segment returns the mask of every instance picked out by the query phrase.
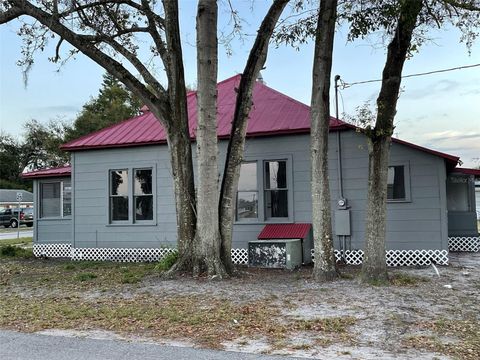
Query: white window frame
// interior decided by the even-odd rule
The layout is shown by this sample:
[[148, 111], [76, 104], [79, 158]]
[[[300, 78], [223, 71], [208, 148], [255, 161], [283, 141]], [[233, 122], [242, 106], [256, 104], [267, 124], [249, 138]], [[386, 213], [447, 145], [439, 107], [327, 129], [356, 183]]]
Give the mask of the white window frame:
[[[236, 190], [235, 197], [235, 224], [243, 225], [254, 224], [287, 223], [294, 223], [294, 207], [293, 184], [293, 156], [290, 154], [279, 154], [271, 155], [267, 154], [255, 155], [245, 156], [243, 162], [248, 163], [256, 162], [257, 166], [258, 212], [258, 218], [242, 219], [237, 219], [237, 197], [238, 189]], [[287, 190], [288, 212], [288, 217], [268, 218], [266, 217], [265, 200], [265, 183], [266, 183], [264, 167], [265, 162], [272, 161], [282, 161], [286, 161]]]
[[[38, 204], [39, 204], [36, 217], [39, 219], [55, 219], [72, 218], [73, 209], [72, 207], [70, 215], [64, 215], [64, 192], [65, 182], [70, 182], [70, 186], [73, 190], [73, 186], [71, 179], [67, 180], [63, 179], [48, 179], [39, 181], [38, 188]], [[57, 216], [42, 216], [43, 188], [43, 184], [57, 184], [58, 182], [60, 185], [60, 214]], [[71, 190], [71, 204], [73, 204], [73, 192]]]
[[[259, 188], [259, 176], [258, 171], [259, 171], [258, 167], [258, 162], [257, 160], [247, 161], [246, 160], [242, 162], [242, 164], [246, 163], [255, 164], [256, 166], [256, 177], [257, 177], [256, 181], [257, 185], [255, 190], [251, 189], [252, 190], [241, 190], [239, 191], [237, 186], [235, 201], [235, 222], [244, 223], [258, 223], [260, 215], [262, 214], [260, 214], [263, 208], [261, 208], [260, 201], [260, 196], [261, 188]], [[256, 192], [257, 194], [257, 217], [255, 218], [238, 218], [237, 208], [238, 202], [238, 193], [241, 192]]]
[[[109, 169], [108, 174], [108, 220], [110, 224], [128, 224], [131, 220], [131, 209], [132, 203], [130, 186], [131, 188], [131, 170], [127, 168], [116, 168], [114, 169]], [[113, 220], [112, 213], [112, 207], [111, 209], [112, 202], [112, 198], [117, 197], [123, 197], [126, 195], [112, 195], [112, 173], [118, 171], [127, 171], [127, 179], [128, 183], [127, 188], [127, 206], [128, 206], [127, 210], [128, 220]]]
[[[157, 226], [157, 192], [156, 190], [157, 186], [156, 182], [157, 174], [156, 165], [150, 166], [126, 167], [118, 167], [107, 169], [107, 195], [106, 199], [107, 217], [107, 222], [106, 226]], [[135, 180], [134, 176], [136, 170], [152, 170], [152, 189], [153, 215], [152, 220], [135, 220], [135, 202], [134, 204], [135, 196], [134, 192]], [[127, 171], [128, 187], [127, 195], [128, 199], [128, 220], [112, 220], [111, 215], [111, 173], [114, 171]]]
[[404, 176], [405, 198], [403, 199], [388, 199], [388, 193], [387, 196], [387, 203], [408, 203], [412, 201], [411, 198], [411, 182], [410, 169], [409, 162], [392, 162], [388, 164], [388, 167], [401, 166], [403, 166], [404, 170]]

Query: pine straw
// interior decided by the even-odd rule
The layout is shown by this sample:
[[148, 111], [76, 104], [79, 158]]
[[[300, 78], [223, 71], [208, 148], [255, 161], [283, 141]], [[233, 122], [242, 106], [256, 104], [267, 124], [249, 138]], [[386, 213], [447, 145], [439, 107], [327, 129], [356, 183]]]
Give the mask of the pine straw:
[[442, 319], [436, 321], [420, 324], [420, 329], [428, 330], [434, 333], [434, 335], [424, 335], [412, 336], [404, 341], [404, 344], [410, 347], [432, 351], [452, 356], [456, 358], [468, 360], [475, 360], [480, 359], [480, 323], [478, 319], [458, 320], [450, 320]]
[[0, 327], [26, 332], [32, 332], [48, 329], [67, 329], [84, 330], [101, 329], [129, 335], [141, 336], [156, 339], [171, 339], [192, 341], [201, 346], [212, 348], [222, 348], [222, 342], [235, 340], [244, 337], [265, 337], [271, 344], [278, 343], [299, 332], [321, 334], [325, 334], [345, 340], [348, 327], [355, 323], [355, 319], [350, 317], [303, 320], [281, 317], [281, 312], [277, 305], [264, 301], [255, 302], [248, 305], [237, 305], [227, 300], [206, 298], [195, 296], [185, 296], [169, 298], [161, 298], [143, 295], [128, 299], [122, 298], [100, 298], [88, 301], [79, 297], [47, 298], [25, 298], [18, 296], [4, 297], [0, 298]]

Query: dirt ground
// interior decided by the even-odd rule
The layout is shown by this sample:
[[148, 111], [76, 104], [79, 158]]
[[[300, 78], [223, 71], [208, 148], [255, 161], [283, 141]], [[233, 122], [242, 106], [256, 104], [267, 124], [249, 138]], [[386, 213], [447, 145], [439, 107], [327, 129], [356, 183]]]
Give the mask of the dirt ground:
[[[151, 265], [120, 264], [98, 265], [39, 260], [0, 260], [0, 328], [40, 332], [58, 335], [118, 338], [134, 341], [152, 341], [175, 345], [211, 347], [234, 351], [289, 355], [320, 359], [456, 359], [480, 359], [480, 254], [450, 254], [450, 267], [439, 267], [439, 277], [432, 267], [390, 269], [391, 284], [387, 286], [364, 286], [357, 282], [358, 267], [341, 267], [343, 278], [332, 283], [319, 284], [313, 281], [308, 267], [293, 271], [239, 268], [239, 277], [221, 281], [183, 277], [169, 280], [162, 279]], [[143, 309], [137, 315], [133, 309]]]

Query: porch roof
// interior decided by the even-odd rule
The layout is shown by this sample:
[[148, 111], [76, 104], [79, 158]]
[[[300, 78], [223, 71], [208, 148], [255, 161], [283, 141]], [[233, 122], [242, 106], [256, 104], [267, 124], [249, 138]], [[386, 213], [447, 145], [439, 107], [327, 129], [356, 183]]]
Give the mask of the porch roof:
[[66, 177], [71, 175], [71, 166], [69, 165], [65, 165], [65, 166], [36, 170], [30, 172], [22, 173], [21, 176], [26, 179], [38, 178], [55, 177]]
[[295, 223], [293, 224], [267, 224], [260, 233], [257, 238], [261, 240], [274, 239], [301, 239], [305, 238], [308, 234], [311, 228], [311, 223]]

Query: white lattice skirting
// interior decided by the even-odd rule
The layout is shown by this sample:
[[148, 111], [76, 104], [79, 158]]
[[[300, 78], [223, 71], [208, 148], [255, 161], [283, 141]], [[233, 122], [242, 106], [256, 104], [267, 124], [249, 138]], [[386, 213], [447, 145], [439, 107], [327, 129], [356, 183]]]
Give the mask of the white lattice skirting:
[[[386, 253], [386, 258], [387, 266], [415, 266], [430, 265], [433, 260], [436, 264], [443, 265], [448, 265], [448, 250], [388, 250]], [[347, 265], [362, 265], [364, 252], [361, 250], [346, 250], [344, 258]], [[338, 250], [335, 250], [336, 261], [338, 262], [342, 261], [342, 252]], [[312, 249], [312, 260], [314, 260], [314, 252]]]
[[[170, 248], [72, 248], [70, 244], [34, 244], [33, 249], [34, 255], [38, 257], [66, 258], [70, 258], [77, 261], [81, 260], [100, 261], [135, 262], [151, 262], [159, 260], [169, 253], [177, 250]], [[236, 264], [248, 264], [248, 249], [232, 249], [232, 261]]]
[[72, 248], [70, 244], [60, 243], [62, 244], [33, 244], [33, 254], [37, 257], [42, 257], [63, 258], [70, 258], [72, 254], [71, 253]]
[[[74, 260], [133, 262], [151, 262], [160, 260], [167, 254], [176, 250], [172, 248], [72, 248], [70, 244], [35, 244], [33, 247], [33, 254], [38, 257], [67, 258]], [[448, 252], [445, 250], [387, 250], [387, 266], [406, 266], [427, 265], [431, 264], [432, 260], [437, 264], [442, 265], [448, 265]], [[347, 250], [345, 253], [345, 260], [348, 265], [360, 265], [363, 260], [363, 250]], [[248, 249], [232, 249], [232, 259], [233, 263], [243, 265], [248, 263]], [[342, 252], [335, 249], [335, 254], [337, 262], [342, 261]], [[312, 251], [312, 261], [314, 258], [313, 249]]]
[[449, 251], [460, 252], [480, 252], [480, 236], [475, 237], [448, 237], [449, 247]]

